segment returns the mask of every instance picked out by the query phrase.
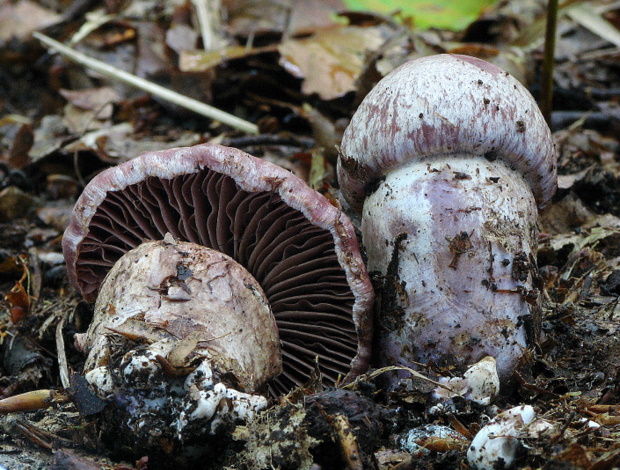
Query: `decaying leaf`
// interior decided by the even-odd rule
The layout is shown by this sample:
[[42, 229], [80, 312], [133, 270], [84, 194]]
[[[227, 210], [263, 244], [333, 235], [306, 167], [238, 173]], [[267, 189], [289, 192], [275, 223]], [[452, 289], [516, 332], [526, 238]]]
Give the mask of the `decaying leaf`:
[[163, 141], [155, 137], [144, 137], [135, 134], [134, 127], [129, 123], [125, 122], [116, 125], [89, 132], [84, 135], [78, 140], [73, 142], [65, 147], [65, 151], [72, 152], [89, 150], [94, 152], [99, 158], [105, 162], [119, 164], [145, 152], [170, 148], [195, 145], [201, 141], [200, 135], [192, 132], [181, 132], [176, 140]]
[[24, 39], [34, 31], [56, 23], [60, 20], [60, 15], [36, 2], [28, 0], [20, 0], [17, 2], [4, 2], [0, 3], [0, 41], [5, 41], [13, 37]]
[[345, 9], [344, 2], [340, 0], [306, 0], [302, 2], [292, 2], [284, 0], [239, 0], [227, 2], [230, 19], [228, 26], [232, 34], [244, 36], [257, 36], [268, 33], [279, 33], [289, 36], [309, 33], [321, 28], [334, 25], [334, 14]]
[[316, 93], [324, 100], [334, 99], [355, 90], [355, 82], [362, 70], [365, 56], [380, 47], [385, 41], [384, 33], [378, 28], [366, 28], [354, 26], [348, 27], [338, 27], [320, 31], [308, 38], [302, 39], [292, 39], [284, 42], [278, 47], [281, 57], [280, 62], [289, 73], [303, 80], [302, 91], [308, 95]]
[[317, 440], [309, 436], [307, 431], [302, 425], [307, 413], [301, 407], [289, 405], [279, 414], [267, 413], [244, 427], [238, 426], [233, 435], [233, 439], [240, 441], [245, 441], [245, 449], [238, 455], [239, 469], [297, 468], [301, 470], [311, 470], [314, 460], [309, 450], [318, 444]]

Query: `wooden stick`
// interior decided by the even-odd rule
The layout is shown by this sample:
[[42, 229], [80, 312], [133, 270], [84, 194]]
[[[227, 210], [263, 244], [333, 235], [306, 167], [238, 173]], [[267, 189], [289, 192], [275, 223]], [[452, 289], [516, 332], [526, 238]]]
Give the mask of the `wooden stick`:
[[71, 60], [87, 67], [109, 78], [117, 80], [156, 96], [170, 102], [249, 134], [259, 134], [258, 126], [221, 110], [168, 89], [137, 76], [90, 57], [48, 37], [35, 31], [33, 36], [50, 48]]
[[545, 37], [544, 53], [541, 82], [541, 86], [540, 107], [543, 115], [548, 125], [551, 126], [551, 118], [553, 94], [553, 74], [555, 55], [555, 48], [557, 24], [558, 6], [558, 0], [549, 0], [547, 10], [547, 19]]

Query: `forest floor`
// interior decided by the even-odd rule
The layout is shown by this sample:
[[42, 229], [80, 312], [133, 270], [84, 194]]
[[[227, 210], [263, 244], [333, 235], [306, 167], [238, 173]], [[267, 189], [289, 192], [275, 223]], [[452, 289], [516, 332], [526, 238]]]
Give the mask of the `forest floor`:
[[[85, 411], [78, 379], [85, 357], [75, 348], [73, 336], [87, 329], [93, 310], [68, 283], [60, 243], [74, 203], [84, 185], [98, 172], [147, 151], [213, 142], [235, 147], [285, 167], [325, 194], [334, 193], [336, 148], [345, 126], [362, 98], [380, 78], [408, 59], [444, 52], [474, 55], [503, 67], [538, 96], [542, 60], [545, 1], [501, 1], [462, 31], [418, 30], [404, 17], [344, 12], [333, 22], [342, 5], [336, 0], [311, 0], [292, 10], [275, 1], [223, 2], [228, 14], [216, 53], [196, 48], [200, 41], [191, 4], [151, 0], [119, 2], [0, 0], [0, 257], [1, 331], [0, 399], [35, 390], [53, 391], [52, 407], [28, 411], [29, 403], [0, 405], [0, 465], [8, 469], [147, 469], [167, 466], [144, 455], [117, 455], [106, 448], [98, 431], [97, 415]], [[457, 399], [445, 409], [431, 409], [433, 384], [418, 378], [392, 394], [382, 392], [379, 373], [366, 375], [345, 390], [298, 389], [212, 448], [212, 454], [192, 468], [337, 468], [422, 469], [469, 468], [466, 453], [472, 438], [495, 414], [515, 406], [531, 405], [546, 431], [521, 436], [514, 468], [606, 470], [620, 466], [620, 5], [616, 1], [569, 1], [559, 14], [551, 125], [558, 154], [559, 188], [551, 204], [540, 215], [539, 272], [544, 281], [542, 329], [539, 342], [490, 406]], [[87, 55], [235, 115], [258, 127], [257, 135], [222, 124], [70, 61], [46, 48], [32, 33], [47, 35]]]

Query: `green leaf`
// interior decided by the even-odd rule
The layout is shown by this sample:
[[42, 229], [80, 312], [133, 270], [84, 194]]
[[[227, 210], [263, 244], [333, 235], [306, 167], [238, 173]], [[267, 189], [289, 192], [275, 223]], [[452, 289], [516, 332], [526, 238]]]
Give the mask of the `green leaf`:
[[346, 7], [355, 11], [371, 11], [386, 14], [399, 10], [402, 16], [413, 18], [415, 27], [423, 29], [434, 27], [459, 31], [464, 29], [479, 16], [484, 9], [494, 4], [498, 0], [368, 0], [345, 0]]

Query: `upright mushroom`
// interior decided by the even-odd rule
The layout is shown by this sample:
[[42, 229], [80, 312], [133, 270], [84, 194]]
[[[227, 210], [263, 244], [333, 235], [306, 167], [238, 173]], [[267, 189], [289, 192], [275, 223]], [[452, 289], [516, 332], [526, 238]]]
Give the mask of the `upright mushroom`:
[[[179, 392], [179, 384], [157, 389], [146, 377], [187, 376], [183, 385], [192, 400], [184, 402], [176, 419], [169, 413], [166, 419], [181, 432], [190, 417], [216, 419], [218, 410], [232, 409], [235, 417], [243, 417], [266, 403], [255, 395], [268, 388], [275, 396], [316, 376], [328, 384], [348, 381], [367, 368], [370, 353], [372, 290], [350, 221], [342, 212], [288, 171], [235, 149], [209, 144], [148, 153], [100, 173], [87, 185], [77, 203], [62, 242], [70, 280], [88, 301], [97, 300], [94, 320], [87, 334], [77, 342], [89, 352], [85, 375], [98, 394], [109, 397], [132, 385], [138, 392], [123, 391], [126, 407], [144, 407], [150, 412]], [[150, 434], [154, 425], [144, 413], [133, 421], [134, 430]], [[117, 344], [126, 344], [121, 355], [112, 351]]]
[[379, 362], [414, 367], [419, 363], [466, 366], [488, 355], [495, 357], [500, 378], [508, 379], [529, 343], [528, 328], [537, 312], [539, 294], [536, 289], [537, 211], [548, 203], [556, 188], [556, 166], [552, 136], [532, 96], [518, 81], [492, 64], [476, 58], [458, 55], [439, 55], [408, 61], [381, 80], [362, 102], [344, 133], [337, 171], [343, 196], [362, 216], [361, 229], [370, 272], [379, 273], [383, 280], [378, 321]]

